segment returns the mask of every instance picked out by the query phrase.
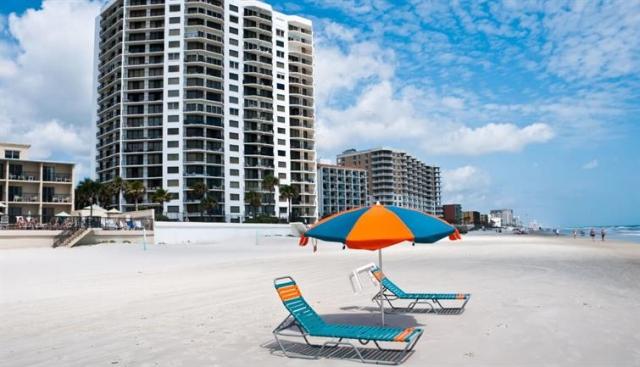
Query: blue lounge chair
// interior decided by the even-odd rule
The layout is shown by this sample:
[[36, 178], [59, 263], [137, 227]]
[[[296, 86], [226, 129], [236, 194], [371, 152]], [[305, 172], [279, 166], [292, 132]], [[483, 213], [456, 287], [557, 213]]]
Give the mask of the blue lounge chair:
[[[274, 337], [285, 356], [292, 357], [284, 347], [279, 336], [302, 337], [307, 345], [319, 348], [315, 355], [305, 357], [316, 359], [327, 348], [336, 348], [340, 346], [351, 348], [355, 351], [357, 358], [364, 363], [393, 364], [402, 363], [408, 356], [423, 333], [421, 328], [403, 328], [364, 326], [326, 323], [311, 307], [302, 296], [296, 282], [289, 276], [274, 279], [274, 285], [281, 299], [289, 314], [273, 331]], [[366, 358], [363, 354], [366, 350], [362, 350], [347, 340], [354, 340], [365, 346], [371, 341], [385, 358], [375, 359]], [[380, 346], [379, 342], [401, 343], [406, 346], [402, 349], [384, 349]], [[309, 341], [309, 337], [329, 338], [333, 339], [320, 345], [313, 344]], [[296, 333], [285, 333], [289, 329], [298, 329]], [[392, 359], [388, 357], [390, 353], [395, 353]]]
[[[372, 266], [370, 270], [372, 274], [382, 285], [382, 290], [375, 295], [372, 300], [380, 306], [386, 302], [390, 307], [392, 311], [407, 312], [416, 311], [442, 313], [451, 314], [462, 313], [472, 294], [454, 293], [406, 293], [394, 283], [376, 266]], [[460, 301], [463, 303], [458, 307], [445, 307], [440, 301]], [[411, 301], [408, 305], [404, 307], [398, 306], [396, 301]], [[423, 308], [415, 309], [418, 304], [428, 306], [428, 309]]]

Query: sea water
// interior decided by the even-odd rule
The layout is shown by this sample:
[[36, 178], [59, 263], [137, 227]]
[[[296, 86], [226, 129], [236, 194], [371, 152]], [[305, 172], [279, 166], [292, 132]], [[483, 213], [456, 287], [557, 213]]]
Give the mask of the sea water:
[[566, 235], [573, 235], [573, 230], [576, 229], [580, 238], [582, 230], [584, 233], [584, 237], [589, 237], [590, 231], [593, 227], [596, 233], [596, 239], [600, 240], [600, 232], [603, 227], [605, 230], [605, 239], [619, 240], [640, 243], [640, 225], [617, 225], [612, 226], [601, 226], [569, 228], [565, 228], [562, 232]]

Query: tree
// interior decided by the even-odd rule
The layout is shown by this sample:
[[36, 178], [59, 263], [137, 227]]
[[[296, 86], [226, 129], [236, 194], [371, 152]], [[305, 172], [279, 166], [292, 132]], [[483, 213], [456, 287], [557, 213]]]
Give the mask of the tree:
[[109, 189], [113, 194], [113, 195], [117, 195], [117, 199], [116, 201], [118, 205], [118, 210], [119, 208], [120, 202], [120, 198], [122, 194], [126, 193], [127, 189], [127, 182], [124, 180], [119, 176], [115, 176], [112, 180], [112, 181], [108, 183]]
[[212, 196], [212, 195], [208, 194], [202, 198], [200, 202], [201, 214], [204, 219], [204, 213], [217, 207], [218, 203], [216, 199]]
[[292, 211], [291, 206], [292, 200], [296, 199], [299, 195], [297, 190], [294, 186], [290, 185], [284, 185], [280, 187], [280, 198], [282, 199], [286, 199], [288, 203], [288, 221], [291, 222], [292, 215]]
[[253, 207], [253, 215], [254, 219], [257, 215], [257, 213], [258, 207], [259, 209], [262, 204], [262, 195], [258, 192], [252, 191], [248, 191], [250, 192], [245, 193], [245, 201], [252, 209]]
[[161, 214], [164, 210], [164, 203], [169, 201], [172, 200], [172, 194], [166, 190], [165, 190], [161, 188], [155, 191], [155, 192], [151, 194], [151, 201], [160, 204], [160, 208]]
[[[208, 188], [204, 181], [199, 181], [190, 186], [191, 191], [192, 199], [199, 200], [201, 204], [204, 199], [208, 192]], [[202, 209], [202, 205], [200, 207], [201, 209], [201, 215], [203, 222], [204, 220], [204, 210]]]
[[274, 212], [275, 210], [275, 194], [274, 196], [276, 186], [279, 186], [279, 179], [273, 175], [269, 174], [264, 177], [262, 181], [262, 188], [270, 192], [271, 196], [272, 198], [273, 196], [274, 204]]
[[83, 208], [98, 202], [99, 196], [102, 189], [102, 184], [89, 178], [86, 178], [79, 182], [75, 190], [75, 204], [76, 208]]
[[146, 191], [144, 184], [140, 181], [128, 181], [126, 184], [126, 195], [135, 202], [135, 210], [138, 211], [138, 204], [140, 199], [142, 199]]

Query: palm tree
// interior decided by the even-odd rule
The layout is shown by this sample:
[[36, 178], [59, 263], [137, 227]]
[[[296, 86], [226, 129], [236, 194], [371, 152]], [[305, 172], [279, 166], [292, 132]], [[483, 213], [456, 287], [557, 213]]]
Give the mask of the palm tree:
[[144, 185], [141, 181], [128, 181], [126, 184], [126, 195], [131, 199], [135, 201], [135, 210], [138, 211], [138, 203], [140, 199], [142, 199], [146, 191], [146, 187]]
[[150, 199], [154, 202], [160, 204], [160, 210], [162, 214], [164, 210], [164, 203], [169, 201], [173, 198], [171, 193], [161, 188], [157, 189], [153, 194], [152, 192]]
[[275, 214], [275, 187], [280, 185], [279, 184], [279, 179], [273, 175], [269, 174], [264, 177], [262, 181], [262, 188], [269, 191], [271, 195], [269, 196], [273, 197], [274, 203], [274, 216]]
[[252, 209], [253, 207], [253, 215], [254, 219], [257, 215], [257, 213], [258, 207], [259, 209], [262, 204], [262, 195], [258, 192], [252, 191], [248, 191], [250, 192], [245, 193], [245, 201]]
[[288, 203], [288, 221], [291, 222], [292, 215], [291, 204], [292, 200], [296, 199], [299, 195], [297, 190], [294, 186], [290, 185], [284, 185], [280, 187], [280, 198], [282, 199], [286, 199]]
[[120, 198], [123, 193], [126, 193], [127, 187], [127, 182], [124, 180], [119, 176], [115, 176], [109, 184], [110, 188], [114, 194], [118, 196], [116, 201], [118, 204], [118, 209], [120, 209]]
[[211, 195], [207, 194], [201, 199], [200, 203], [200, 207], [202, 212], [201, 214], [204, 219], [204, 213], [217, 207], [218, 203], [216, 199]]
[[76, 208], [83, 208], [98, 202], [98, 200], [102, 186], [100, 183], [89, 178], [86, 178], [79, 182], [75, 190], [75, 198], [76, 202], [75, 204]]
[[[192, 197], [192, 199], [199, 200], [202, 204], [202, 201], [205, 197], [208, 192], [208, 188], [204, 181], [199, 181], [190, 186]], [[201, 215], [203, 222], [204, 220], [204, 211], [201, 205]]]

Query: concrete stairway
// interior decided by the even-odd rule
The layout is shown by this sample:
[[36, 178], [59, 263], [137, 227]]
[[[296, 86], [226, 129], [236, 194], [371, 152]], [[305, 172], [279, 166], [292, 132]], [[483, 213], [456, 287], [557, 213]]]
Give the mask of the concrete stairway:
[[72, 247], [76, 245], [79, 241], [86, 237], [88, 234], [92, 232], [92, 228], [76, 228], [63, 231], [61, 234], [57, 236], [54, 242], [53, 247], [57, 247], [62, 246]]

